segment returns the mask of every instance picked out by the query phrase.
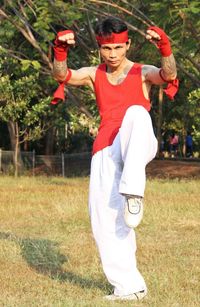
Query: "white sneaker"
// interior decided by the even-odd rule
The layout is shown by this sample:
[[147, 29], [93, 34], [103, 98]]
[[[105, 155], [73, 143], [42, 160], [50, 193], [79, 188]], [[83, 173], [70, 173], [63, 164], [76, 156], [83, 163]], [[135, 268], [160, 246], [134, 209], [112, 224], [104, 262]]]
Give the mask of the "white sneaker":
[[114, 294], [108, 295], [104, 297], [104, 299], [112, 301], [121, 300], [141, 300], [146, 296], [147, 292], [148, 291], [143, 290], [142, 291], [131, 294], [130, 295], [118, 296]]
[[126, 196], [125, 208], [124, 213], [124, 217], [126, 225], [132, 228], [136, 228], [140, 223], [142, 219], [143, 215], [143, 200], [141, 197], [131, 196]]

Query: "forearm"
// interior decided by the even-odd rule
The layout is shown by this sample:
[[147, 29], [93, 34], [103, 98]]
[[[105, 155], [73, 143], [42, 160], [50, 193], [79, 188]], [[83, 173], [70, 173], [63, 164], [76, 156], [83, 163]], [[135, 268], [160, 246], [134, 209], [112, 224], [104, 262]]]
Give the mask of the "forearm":
[[68, 74], [67, 62], [67, 58], [69, 46], [73, 45], [75, 44], [74, 35], [73, 31], [69, 30], [59, 31], [58, 33], [55, 40], [54, 41], [54, 48], [53, 46], [54, 54], [53, 70], [52, 73], [53, 77], [59, 82], [61, 82], [65, 81]]
[[67, 76], [67, 65], [66, 60], [62, 61], [59, 61], [54, 58], [53, 67], [53, 69], [52, 73], [54, 78], [59, 82], [61, 82], [65, 80]]
[[175, 58], [174, 57], [172, 53], [171, 55], [170, 55], [166, 57], [162, 57], [161, 60], [161, 69], [162, 67], [161, 76], [167, 81], [174, 80], [176, 78], [177, 74]]

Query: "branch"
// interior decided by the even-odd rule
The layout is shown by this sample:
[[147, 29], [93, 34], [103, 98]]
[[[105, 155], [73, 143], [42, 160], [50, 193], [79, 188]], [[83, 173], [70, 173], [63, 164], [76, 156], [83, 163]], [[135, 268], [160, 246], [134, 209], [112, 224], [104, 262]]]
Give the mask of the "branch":
[[96, 40], [94, 31], [89, 18], [88, 12], [87, 10], [86, 15], [87, 19], [88, 31], [91, 39], [96, 50], [98, 47], [98, 45]]
[[[146, 18], [147, 18], [148, 22], [145, 21], [130, 11], [116, 4], [105, 1], [97, 0], [89, 0], [89, 2], [96, 3], [101, 5], [105, 5], [105, 4], [123, 12], [139, 20], [144, 24], [148, 25], [148, 26], [153, 24], [154, 25], [153, 21], [149, 20], [142, 12], [131, 5], [131, 7], [141, 14]], [[191, 56], [186, 53], [182, 52], [179, 45], [175, 43], [171, 38], [170, 40], [175, 47], [177, 48], [177, 52], [185, 59], [185, 58], [189, 60], [194, 66], [199, 72], [200, 70], [200, 64], [194, 60]], [[144, 32], [135, 27], [129, 23], [127, 22], [125, 22], [129, 27], [131, 29], [134, 31], [136, 31], [139, 33], [143, 36], [145, 35]], [[121, 0], [123, 3], [128, 4], [126, 0]], [[110, 14], [103, 12], [102, 12], [104, 15], [109, 16]]]
[[[30, 29], [29, 30], [27, 24], [26, 27], [26, 31], [24, 28], [17, 24], [17, 23], [13, 18], [8, 15], [0, 8], [0, 16], [4, 17], [6, 19], [12, 24], [13, 24], [18, 31], [21, 32], [21, 33], [32, 46], [38, 51], [41, 56], [43, 60], [48, 66], [51, 70], [52, 68], [52, 64], [49, 60], [48, 56], [43, 51], [40, 47], [36, 40], [35, 39]], [[22, 20], [21, 21], [24, 23]]]
[[[14, 51], [10, 49], [7, 49], [1, 46], [0, 48], [4, 50], [5, 51], [7, 56], [11, 56], [10, 57], [15, 59], [21, 62], [22, 61], [25, 59], [27, 59], [29, 58], [20, 52]], [[42, 66], [41, 64], [40, 71], [41, 73], [45, 75], [51, 75], [51, 71], [47, 68], [43, 67]], [[25, 57], [23, 58], [18, 55], [22, 55]], [[32, 64], [31, 65], [34, 67]]]
[[69, 97], [76, 106], [78, 106], [81, 111], [91, 119], [93, 118], [93, 116], [87, 109], [80, 100], [73, 92], [68, 89], [67, 92], [68, 97]]
[[[134, 14], [129, 10], [125, 9], [125, 8], [120, 6], [116, 4], [105, 1], [95, 0], [89, 0], [89, 2], [101, 4], [105, 4], [123, 12], [131, 16], [136, 17], [134, 18], [140, 21], [144, 24], [148, 26], [151, 24], [153, 23], [151, 21], [150, 23], [145, 21], [145, 20], [138, 16]], [[121, 1], [123, 2], [127, 4], [128, 4], [127, 1]], [[131, 7], [135, 9], [132, 5]]]
[[[133, 8], [131, 9], [133, 9], [137, 12], [144, 18], [147, 20], [147, 23], [145, 24], [150, 25], [155, 25], [155, 23], [151, 20], [141, 11], [134, 6], [129, 3], [125, 0], [121, 0], [123, 3], [128, 4]], [[144, 21], [143, 22], [144, 24]]]
[[200, 72], [200, 64], [199, 64], [187, 53], [182, 52], [182, 51], [179, 46], [179, 45], [175, 43], [171, 38], [170, 40], [177, 49], [177, 51], [181, 56], [183, 59], [186, 59], [193, 64], [196, 69]]
[[[130, 29], [141, 34], [141, 35], [145, 37], [146, 36], [145, 32], [144, 32], [138, 28], [129, 23], [130, 22], [124, 21], [128, 27]], [[99, 15], [105, 17], [110, 16], [110, 14], [106, 12], [102, 11], [99, 10], [93, 7], [92, 10], [93, 14], [95, 12]], [[88, 11], [88, 9], [82, 8], [81, 9], [81, 10], [86, 11]], [[93, 1], [95, 0], [91, 0], [89, 1]], [[132, 14], [131, 11], [130, 14]], [[91, 10], [91, 7], [90, 8]]]
[[194, 84], [198, 87], [200, 87], [200, 82], [199, 78], [197, 78], [192, 74], [187, 71], [179, 62], [176, 62], [177, 67], [186, 75], [187, 75]]

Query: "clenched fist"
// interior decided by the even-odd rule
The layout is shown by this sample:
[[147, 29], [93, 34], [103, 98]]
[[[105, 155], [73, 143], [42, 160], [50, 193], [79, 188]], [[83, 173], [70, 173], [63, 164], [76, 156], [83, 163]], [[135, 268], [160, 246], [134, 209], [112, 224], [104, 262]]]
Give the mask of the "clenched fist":
[[65, 31], [58, 32], [58, 33], [54, 42], [54, 56], [57, 61], [64, 61], [66, 60], [69, 46], [73, 46], [75, 43], [75, 36], [73, 31], [71, 30], [63, 30]]
[[146, 39], [150, 41], [152, 43], [156, 45], [161, 38], [159, 34], [153, 30], [148, 29], [146, 33], [147, 33], [146, 35]]
[[160, 51], [160, 52], [163, 57], [167, 57], [171, 55], [172, 54], [170, 42], [168, 37], [164, 31], [160, 28], [155, 26], [152, 26], [147, 29], [146, 39], [147, 38], [151, 43], [155, 44]]
[[59, 32], [58, 33], [56, 38], [56, 42], [59, 44], [60, 43], [64, 44], [62, 43], [69, 45], [74, 45], [75, 43], [75, 36], [73, 31], [71, 30], [67, 30]]

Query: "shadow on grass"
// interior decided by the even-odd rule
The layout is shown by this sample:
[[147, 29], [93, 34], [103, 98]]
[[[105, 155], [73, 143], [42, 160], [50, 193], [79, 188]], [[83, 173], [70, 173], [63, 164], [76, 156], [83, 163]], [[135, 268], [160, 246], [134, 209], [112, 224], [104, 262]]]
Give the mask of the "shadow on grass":
[[37, 271], [39, 273], [46, 275], [55, 280], [59, 280], [61, 282], [69, 282], [80, 286], [83, 288], [98, 288], [104, 290], [109, 289], [109, 284], [104, 281], [88, 279], [80, 276], [70, 271], [66, 271], [61, 268], [63, 264], [68, 261], [68, 258], [64, 255], [60, 253], [58, 243], [45, 239], [32, 239], [28, 238], [22, 239], [17, 237], [10, 233], [0, 232], [0, 240], [6, 240], [13, 241], [19, 245], [21, 249], [21, 254], [30, 267]]

